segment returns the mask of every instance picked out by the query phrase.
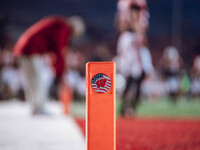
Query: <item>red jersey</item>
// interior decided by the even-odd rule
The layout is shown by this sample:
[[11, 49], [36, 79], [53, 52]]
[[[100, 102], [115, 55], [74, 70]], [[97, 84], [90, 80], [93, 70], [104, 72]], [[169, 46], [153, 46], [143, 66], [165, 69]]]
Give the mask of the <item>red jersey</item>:
[[53, 65], [54, 65], [56, 71], [56, 75], [58, 76], [62, 76], [64, 69], [65, 63], [63, 53], [63, 48], [65, 47], [69, 40], [71, 33], [72, 33], [71, 28], [66, 22], [66, 19], [62, 17], [58, 16], [51, 16], [40, 20], [25, 31], [21, 36], [14, 47], [14, 56], [17, 57], [21, 55], [26, 56], [30, 56], [34, 54], [39, 54], [50, 53], [48, 52], [55, 54], [56, 58], [56, 60]]

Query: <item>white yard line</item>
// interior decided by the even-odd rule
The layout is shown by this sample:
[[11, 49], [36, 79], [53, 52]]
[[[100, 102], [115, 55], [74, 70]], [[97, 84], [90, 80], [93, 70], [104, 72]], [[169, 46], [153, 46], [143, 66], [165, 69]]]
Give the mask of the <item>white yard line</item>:
[[31, 116], [30, 114], [29, 105], [25, 103], [17, 102], [4, 102], [0, 104], [0, 149], [3, 150], [85, 150], [85, 143], [84, 138], [79, 128], [75, 122], [72, 117], [68, 116], [61, 115], [61, 109], [58, 104], [54, 104], [50, 106], [51, 110], [54, 111], [54, 115], [46, 116]]

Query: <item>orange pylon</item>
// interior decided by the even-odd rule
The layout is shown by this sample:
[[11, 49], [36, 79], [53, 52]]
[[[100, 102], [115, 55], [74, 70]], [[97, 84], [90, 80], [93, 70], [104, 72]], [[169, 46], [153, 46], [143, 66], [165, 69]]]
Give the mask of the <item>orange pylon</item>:
[[116, 148], [116, 127], [115, 104], [115, 64], [112, 62], [89, 62], [86, 66], [86, 77], [87, 81], [86, 98], [86, 138], [87, 150], [115, 150]]
[[59, 94], [59, 98], [61, 101], [63, 105], [64, 109], [64, 114], [69, 114], [70, 112], [70, 105], [72, 101], [73, 97], [73, 91], [69, 86], [64, 83], [63, 82], [60, 88]]

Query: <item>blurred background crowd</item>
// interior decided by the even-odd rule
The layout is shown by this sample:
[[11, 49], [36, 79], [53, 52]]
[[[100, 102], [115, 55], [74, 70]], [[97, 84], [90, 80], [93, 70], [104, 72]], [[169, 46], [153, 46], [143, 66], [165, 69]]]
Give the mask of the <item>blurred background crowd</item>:
[[[85, 64], [89, 61], [115, 61], [117, 54], [117, 45], [120, 34], [116, 24], [117, 1], [113, 0], [96, 0], [92, 1], [86, 0], [49, 0], [35, 1], [31, 0], [27, 1], [23, 0], [19, 1], [5, 0], [1, 0], [0, 3], [0, 101], [16, 98], [25, 101], [24, 86], [24, 77], [19, 66], [19, 62], [14, 58], [12, 53], [14, 45], [22, 33], [30, 26], [43, 17], [55, 14], [68, 17], [73, 15], [80, 16], [84, 21], [86, 25], [86, 32], [79, 38], [72, 41], [73, 47], [68, 49], [65, 60], [68, 65], [68, 69], [64, 75], [64, 78], [73, 90], [73, 96], [75, 100], [82, 100], [85, 95]], [[151, 54], [153, 67], [153, 73], [142, 81], [141, 86], [141, 96], [151, 100], [158, 100], [162, 97], [170, 97], [175, 101], [180, 97], [188, 97], [188, 101], [191, 97], [200, 98], [200, 20], [200, 2], [197, 0], [147, 0], [149, 16], [149, 23], [147, 33], [148, 47]], [[46, 67], [44, 67], [44, 78], [49, 81], [49, 97], [54, 98], [55, 90], [51, 88], [54, 73], [50, 68], [50, 60], [47, 55], [44, 59]], [[120, 98], [122, 96], [128, 81], [127, 77], [117, 69], [116, 82], [117, 94]]]

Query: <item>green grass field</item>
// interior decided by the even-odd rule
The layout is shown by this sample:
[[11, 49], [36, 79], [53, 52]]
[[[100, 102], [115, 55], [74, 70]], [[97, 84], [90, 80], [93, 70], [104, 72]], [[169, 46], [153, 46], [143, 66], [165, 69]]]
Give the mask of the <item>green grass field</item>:
[[[142, 100], [137, 109], [137, 116], [140, 117], [164, 117], [175, 118], [173, 117], [182, 118], [200, 118], [200, 98], [192, 99], [189, 100], [185, 98], [179, 98], [176, 103], [171, 102], [170, 100], [166, 98], [162, 98], [162, 99], [154, 101]], [[71, 113], [76, 117], [81, 117], [81, 118], [85, 117], [85, 103], [83, 100], [78, 102], [76, 101], [74, 102], [71, 107]], [[119, 115], [119, 111], [121, 106], [121, 102], [118, 98], [116, 105], [116, 111], [117, 115]]]
[[168, 99], [164, 99], [164, 98], [158, 101], [154, 102], [145, 101], [143, 100], [137, 110], [138, 116], [145, 116], [164, 117], [200, 117], [200, 99], [195, 99], [189, 100], [185, 98], [178, 99], [176, 103], [174, 103]]

